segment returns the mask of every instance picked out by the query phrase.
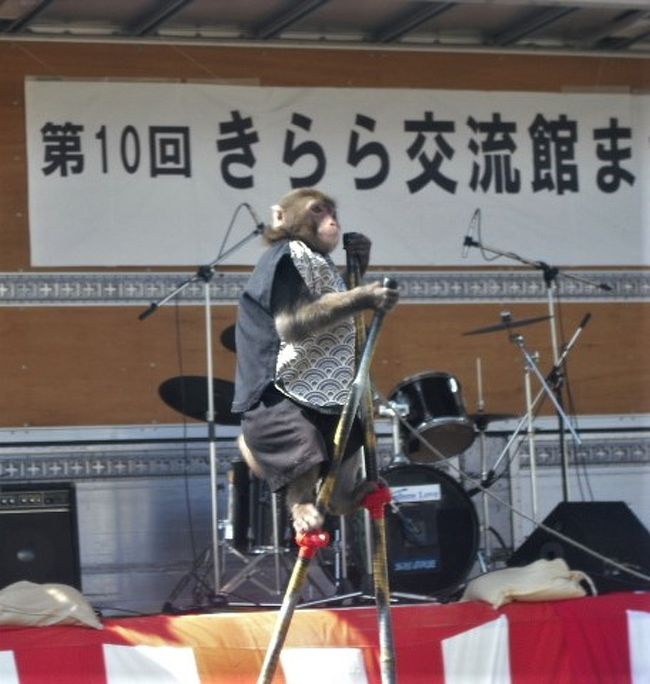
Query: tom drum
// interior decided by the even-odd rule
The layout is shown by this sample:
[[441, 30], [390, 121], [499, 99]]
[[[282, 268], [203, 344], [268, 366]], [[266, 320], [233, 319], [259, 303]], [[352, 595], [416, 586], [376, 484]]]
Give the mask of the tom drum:
[[[465, 411], [460, 383], [455, 376], [442, 372], [424, 372], [405, 379], [399, 383], [389, 396], [390, 401], [409, 407], [405, 422], [445, 458], [460, 454], [470, 447], [475, 438], [474, 424]], [[422, 463], [429, 463], [441, 460], [440, 455], [429, 449], [403, 427], [402, 434], [411, 461]]]

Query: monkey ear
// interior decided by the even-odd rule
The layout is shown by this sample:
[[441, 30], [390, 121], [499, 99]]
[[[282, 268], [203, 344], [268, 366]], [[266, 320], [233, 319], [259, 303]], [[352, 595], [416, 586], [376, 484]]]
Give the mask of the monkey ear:
[[277, 228], [282, 226], [284, 222], [284, 211], [280, 205], [272, 205], [271, 208], [272, 217], [271, 222], [271, 228]]

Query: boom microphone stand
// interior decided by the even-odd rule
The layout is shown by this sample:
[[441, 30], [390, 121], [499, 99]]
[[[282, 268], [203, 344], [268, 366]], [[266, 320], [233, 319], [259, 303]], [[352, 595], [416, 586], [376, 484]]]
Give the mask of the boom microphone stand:
[[220, 595], [221, 600], [226, 600], [221, 593], [221, 562], [218, 514], [218, 474], [216, 444], [216, 430], [214, 404], [212, 330], [210, 284], [216, 268], [219, 264], [245, 244], [262, 233], [265, 227], [257, 218], [249, 204], [243, 203], [236, 209], [235, 216], [241, 207], [245, 207], [257, 225], [253, 231], [225, 252], [220, 251], [219, 255], [210, 263], [199, 267], [196, 273], [181, 283], [170, 293], [150, 306], [138, 316], [140, 320], [145, 320], [168, 302], [177, 297], [189, 286], [198, 282], [203, 283], [204, 299], [204, 312], [205, 332], [207, 401], [208, 403], [206, 415], [208, 431], [211, 501], [211, 548], [214, 596]]
[[568, 477], [568, 460], [565, 448], [564, 432], [565, 420], [563, 405], [564, 363], [560, 361], [560, 357], [556, 326], [555, 303], [557, 296], [557, 276], [561, 275], [569, 279], [589, 285], [604, 291], [611, 291], [612, 287], [605, 283], [597, 283], [591, 280], [566, 273], [544, 262], [524, 258], [513, 252], [505, 251], [483, 244], [479, 233], [479, 242], [471, 236], [471, 231], [475, 229], [473, 221], [469, 233], [464, 237], [463, 250], [464, 255], [470, 247], [478, 247], [482, 253], [487, 253], [512, 259], [526, 265], [542, 271], [547, 291], [547, 296], [551, 342], [555, 374], [551, 379], [554, 390], [554, 404], [557, 410], [559, 441], [561, 460], [561, 475], [563, 498], [567, 502], [569, 498]]

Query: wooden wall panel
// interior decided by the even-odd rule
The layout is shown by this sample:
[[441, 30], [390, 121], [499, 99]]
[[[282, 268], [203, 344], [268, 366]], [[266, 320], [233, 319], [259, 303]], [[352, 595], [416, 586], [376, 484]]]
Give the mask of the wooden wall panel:
[[[30, 271], [24, 124], [24, 77], [29, 76], [60, 78], [178, 80], [245, 83], [265, 85], [466, 89], [533, 91], [597, 90], [647, 92], [650, 87], [650, 60], [641, 58], [582, 57], [509, 54], [209, 47], [131, 44], [0, 41], [0, 272]], [[169, 306], [142, 323], [135, 307], [0, 308], [0, 375], [4, 389], [0, 395], [0, 423], [1, 427], [132, 424], [179, 422], [180, 416], [161, 402], [157, 387], [170, 377], [205, 373], [203, 308]], [[378, 388], [386, 394], [402, 379], [429, 369], [456, 374], [464, 389], [467, 410], [476, 410], [476, 357], [481, 357], [487, 411], [521, 413], [523, 403], [521, 356], [503, 333], [466, 337], [464, 331], [498, 322], [503, 305], [456, 305], [402, 304], [387, 319], [375, 360], [374, 375]], [[563, 309], [566, 337], [589, 308], [594, 316], [570, 362], [571, 386], [577, 412], [586, 414], [650, 413], [650, 363], [647, 350], [649, 310], [647, 304], [566, 304]], [[236, 356], [219, 345], [219, 333], [234, 322], [234, 306], [219, 306], [214, 308], [215, 376], [232, 381]], [[546, 324], [523, 329], [530, 348], [541, 352], [543, 369], [551, 363]], [[545, 304], [508, 306], [516, 318], [545, 314]]]
[[[0, 426], [147, 424], [161, 422], [181, 422], [182, 417], [163, 403], [158, 394], [158, 387], [167, 379], [181, 375], [205, 375], [206, 364], [204, 314], [202, 307], [184, 306], [168, 306], [144, 321], [137, 320], [140, 309], [124, 307], [6, 309], [1, 313], [0, 336], [7, 342], [2, 363], [5, 390], [0, 398]], [[233, 380], [235, 356], [219, 344], [219, 333], [234, 322], [235, 307], [214, 307], [213, 314], [215, 376]]]
[[[182, 417], [160, 399], [158, 389], [165, 380], [181, 375], [205, 375], [206, 363], [203, 307], [169, 306], [143, 322], [137, 319], [138, 310], [131, 307], [4, 309], [0, 318], [0, 338], [5, 342], [2, 361], [3, 391], [0, 395], [0, 426], [143, 424], [181, 422]], [[480, 358], [486, 412], [524, 413], [523, 356], [504, 331], [468, 336], [462, 333], [499, 322], [500, 306], [401, 304], [386, 318], [375, 357], [372, 375], [379, 391], [387, 397], [399, 383], [421, 372], [440, 371], [456, 376], [463, 389], [466, 411], [471, 413], [477, 410], [476, 358]], [[575, 413], [586, 414], [650, 413], [650, 361], [647, 349], [650, 314], [647, 305], [589, 305], [592, 318], [569, 358], [569, 378]], [[221, 345], [220, 333], [235, 321], [235, 306], [218, 306], [213, 309], [214, 377], [229, 381], [234, 379], [235, 355]], [[540, 367], [546, 372], [552, 367], [549, 330], [546, 321], [521, 328], [528, 350], [540, 352]], [[562, 306], [567, 340], [587, 311], [583, 303]], [[517, 305], [510, 308], [515, 319], [546, 315], [544, 305]], [[545, 402], [543, 413], [553, 412], [549, 402]]]
[[[480, 307], [471, 305], [400, 305], [390, 316], [378, 348], [375, 360], [374, 375], [381, 390], [390, 392], [398, 382], [420, 372], [433, 370], [451, 373], [459, 380], [463, 389], [466, 410], [471, 413], [478, 409], [476, 358], [481, 358], [483, 392], [486, 411], [522, 414], [525, 406], [523, 354], [510, 340], [506, 331], [467, 336], [462, 333], [499, 323], [501, 311], [507, 308], [516, 320], [547, 315], [546, 305], [516, 305], [505, 307], [494, 304]], [[569, 378], [576, 412], [580, 414], [611, 414], [648, 412], [650, 408], [650, 359], [645, 341], [650, 330], [649, 305], [591, 304], [563, 304], [562, 317], [566, 340], [570, 339], [575, 329], [589, 310], [592, 317], [568, 359]], [[550, 329], [545, 321], [518, 329], [529, 352], [540, 352], [539, 367], [546, 372], [552, 368]], [[552, 413], [552, 407], [546, 402], [543, 413]]]

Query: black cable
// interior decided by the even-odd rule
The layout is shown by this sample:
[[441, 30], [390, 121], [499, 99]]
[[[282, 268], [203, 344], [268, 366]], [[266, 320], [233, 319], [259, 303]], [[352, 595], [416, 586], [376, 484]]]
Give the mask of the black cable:
[[495, 537], [503, 550], [508, 550], [508, 548], [503, 538], [500, 534], [494, 527], [490, 526], [488, 529]]

